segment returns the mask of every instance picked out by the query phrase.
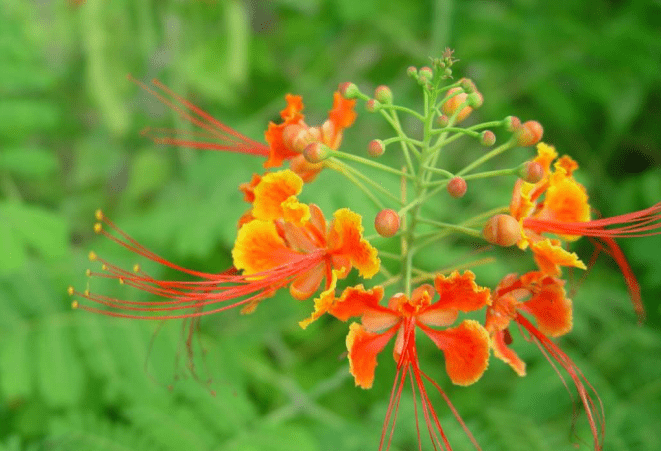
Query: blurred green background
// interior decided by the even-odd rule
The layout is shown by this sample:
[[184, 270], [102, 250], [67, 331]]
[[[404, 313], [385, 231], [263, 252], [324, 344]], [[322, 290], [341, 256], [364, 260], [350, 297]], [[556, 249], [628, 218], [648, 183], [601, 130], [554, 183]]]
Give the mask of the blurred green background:
[[[280, 294], [247, 317], [233, 311], [202, 319], [199, 335], [208, 355], [195, 361], [202, 380], [213, 378], [210, 385], [195, 381], [186, 370], [177, 321], [165, 324], [149, 347], [158, 323], [118, 320], [71, 310], [66, 286], [86, 287], [87, 251], [93, 249], [115, 262], [132, 265], [138, 258], [92, 233], [93, 211], [99, 208], [147, 247], [184, 266], [211, 272], [227, 269], [238, 218], [247, 207], [236, 187], [262, 168], [260, 159], [155, 145], [138, 133], [147, 126], [188, 128], [176, 115], [126, 79], [128, 73], [143, 81], [156, 77], [237, 130], [261, 141], [268, 121], [277, 119], [286, 92], [303, 94], [310, 125], [322, 123], [338, 83], [351, 80], [370, 93], [377, 84], [389, 84], [401, 104], [420, 107], [419, 91], [404, 74], [408, 65], [422, 66], [448, 46], [456, 49], [456, 74], [473, 78], [486, 100], [471, 121], [499, 119], [511, 114], [543, 123], [546, 141], [580, 162], [579, 179], [587, 186], [594, 207], [606, 217], [644, 208], [660, 200], [660, 4], [656, 1], [551, 2], [539, 0], [488, 1], [306, 0], [235, 1], [149, 0], [5, 0], [0, 8], [0, 449], [376, 449], [395, 368], [387, 350], [380, 358], [375, 387], [368, 392], [354, 387], [343, 354], [347, 325], [325, 318], [303, 331], [296, 325], [312, 308]], [[611, 260], [603, 256], [582, 283], [574, 272], [575, 329], [559, 342], [599, 392], [606, 409], [605, 449], [660, 449], [660, 237], [619, 240], [640, 281], [648, 314], [646, 325], [638, 328], [621, 274]], [[576, 413], [577, 439], [573, 434], [573, 405], [560, 380], [535, 347], [516, 336], [515, 348], [528, 364], [529, 376], [521, 379], [496, 359], [480, 382], [468, 388], [453, 387], [444, 374], [439, 352], [430, 344], [421, 344], [421, 366], [444, 387], [481, 445], [488, 449], [584, 449], [592, 447], [583, 412]], [[339, 177], [326, 171], [302, 194], [303, 201], [319, 203], [327, 213], [347, 205], [365, 216], [368, 232], [375, 208], [360, 196], [344, 192]], [[442, 200], [443, 216], [457, 220], [469, 217], [455, 207], [490, 208], [508, 202], [512, 179], [474, 187], [462, 205]], [[370, 138], [387, 137], [385, 126], [359, 107], [359, 121], [345, 135], [344, 148], [361, 154]], [[512, 252], [490, 265], [476, 269], [481, 284], [494, 285], [506, 272], [530, 270], [531, 257]], [[392, 448], [417, 448], [411, 397], [406, 387]], [[432, 270], [467, 256], [462, 243], [447, 242], [432, 248], [418, 263]], [[471, 447], [441, 399], [432, 398], [453, 447]], [[465, 142], [447, 166], [483, 152], [477, 144]], [[94, 289], [119, 297], [138, 297], [126, 288], [95, 283]], [[529, 158], [530, 149], [492, 163], [491, 169]], [[574, 249], [587, 261], [593, 249], [585, 240]]]

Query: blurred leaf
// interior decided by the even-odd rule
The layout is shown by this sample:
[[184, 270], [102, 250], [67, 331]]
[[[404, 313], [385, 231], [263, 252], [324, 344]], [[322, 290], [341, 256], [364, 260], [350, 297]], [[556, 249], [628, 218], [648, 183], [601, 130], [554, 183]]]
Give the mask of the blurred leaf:
[[4, 149], [0, 157], [0, 169], [4, 169], [19, 176], [30, 178], [42, 177], [52, 172], [58, 168], [58, 162], [53, 152], [44, 148], [32, 147], [14, 148]]
[[6, 330], [2, 333], [0, 349], [0, 385], [1, 391], [8, 399], [23, 398], [28, 398], [34, 387], [34, 383], [33, 379], [34, 371], [30, 357], [34, 357], [34, 351], [31, 346], [30, 336], [27, 328], [15, 325], [11, 330]]
[[169, 161], [163, 152], [152, 150], [145, 150], [138, 153], [134, 159], [131, 166], [129, 176], [129, 181], [126, 190], [126, 195], [133, 199], [140, 198], [162, 187], [171, 174]]

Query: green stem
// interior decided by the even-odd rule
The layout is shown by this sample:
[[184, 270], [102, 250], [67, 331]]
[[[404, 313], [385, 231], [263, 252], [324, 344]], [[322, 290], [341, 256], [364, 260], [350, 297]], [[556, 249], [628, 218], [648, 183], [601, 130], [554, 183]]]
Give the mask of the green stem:
[[380, 192], [394, 201], [401, 206], [401, 202], [398, 197], [394, 195], [381, 185], [369, 177], [365, 175], [358, 170], [352, 167], [341, 162], [336, 160], [332, 163], [339, 165], [339, 171], [347, 171], [351, 172], [354, 176], [359, 178], [366, 183], [370, 185], [376, 190]]
[[458, 176], [468, 173], [476, 167], [497, 156], [503, 152], [509, 149], [513, 148], [516, 143], [515, 140], [511, 140], [499, 146], [467, 166], [457, 173]]
[[402, 177], [413, 178], [409, 174], [403, 173], [403, 172], [365, 158], [335, 150], [331, 151], [331, 161], [334, 157], [337, 158], [349, 160], [369, 166], [376, 168], [385, 172], [391, 173]]

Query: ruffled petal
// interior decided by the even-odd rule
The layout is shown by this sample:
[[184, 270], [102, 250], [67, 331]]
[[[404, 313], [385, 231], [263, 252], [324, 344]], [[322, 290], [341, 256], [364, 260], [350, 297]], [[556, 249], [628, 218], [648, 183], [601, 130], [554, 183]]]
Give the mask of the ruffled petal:
[[326, 265], [322, 262], [314, 268], [297, 277], [290, 286], [290, 293], [292, 297], [298, 300], [303, 300], [307, 299], [317, 291], [326, 273]]
[[564, 282], [556, 278], [547, 277], [540, 281], [541, 286], [528, 301], [520, 304], [519, 309], [530, 314], [535, 318], [539, 330], [547, 336], [556, 337], [566, 334], [572, 329], [572, 301], [565, 296], [566, 294], [563, 286]]
[[470, 271], [466, 271], [461, 275], [456, 270], [448, 277], [438, 274], [434, 281], [435, 287], [441, 299], [421, 312], [428, 312], [432, 310], [445, 310], [454, 309], [467, 312], [479, 309], [491, 303], [490, 293], [490, 289], [478, 286], [475, 282], [475, 274]]
[[393, 311], [380, 305], [379, 303], [383, 296], [383, 287], [377, 286], [369, 290], [365, 290], [362, 284], [354, 287], [349, 287], [345, 289], [340, 297], [334, 301], [333, 305], [329, 308], [328, 312], [340, 320], [345, 321], [352, 317], [362, 316], [362, 322], [368, 331], [374, 332], [383, 330], [394, 325], [398, 322], [399, 318]]
[[443, 351], [445, 357], [447, 373], [454, 384], [465, 386], [473, 384], [480, 378], [487, 368], [489, 359], [489, 336], [484, 327], [474, 320], [464, 320], [458, 327], [441, 330], [435, 330], [419, 324], [424, 333], [433, 340], [437, 347]]
[[350, 366], [350, 373], [354, 376], [356, 385], [366, 389], [371, 388], [374, 380], [374, 374], [377, 363], [377, 356], [384, 348], [393, 336], [397, 330], [397, 326], [390, 329], [383, 333], [379, 334], [367, 332], [359, 323], [352, 323], [346, 341]]
[[300, 202], [295, 196], [290, 196], [289, 198], [282, 202], [281, 206], [283, 213], [283, 219], [284, 221], [298, 225], [302, 225], [310, 219], [310, 213], [309, 206]]
[[232, 251], [233, 263], [236, 269], [243, 270], [246, 275], [266, 271], [284, 264], [291, 260], [301, 256], [301, 254], [295, 252], [288, 248], [283, 240], [279, 235], [273, 222], [260, 220], [253, 220], [243, 225], [239, 231]]
[[302, 192], [303, 182], [300, 177], [288, 169], [264, 175], [253, 190], [254, 198], [252, 214], [256, 219], [265, 220], [273, 220], [283, 218], [284, 214], [282, 203], [297, 195]]
[[491, 335], [491, 347], [494, 353], [494, 356], [500, 359], [509, 365], [520, 376], [526, 376], [526, 365], [513, 350], [509, 348], [505, 342], [505, 334], [504, 330], [500, 330]]
[[551, 172], [551, 163], [558, 157], [558, 153], [556, 151], [554, 147], [540, 141], [537, 146], [537, 150], [538, 154], [534, 161], [540, 164], [543, 168], [547, 177]]
[[318, 298], [314, 299], [314, 311], [309, 318], [299, 322], [300, 327], [304, 329], [311, 323], [316, 320], [328, 311], [331, 306], [332, 306], [335, 299], [335, 292], [338, 276], [342, 272], [342, 268], [340, 271], [334, 269], [331, 273], [331, 281], [328, 281], [328, 288], [323, 291]]
[[349, 258], [353, 267], [358, 268], [360, 276], [366, 278], [370, 278], [378, 272], [380, 264], [380, 260], [377, 256], [377, 250], [366, 240], [362, 236], [364, 229], [361, 223], [361, 216], [345, 208], [335, 211], [328, 238], [328, 248], [330, 254], [345, 256]]
[[345, 99], [339, 92], [335, 92], [333, 106], [329, 113], [329, 120], [324, 123], [321, 128], [322, 134], [322, 139], [325, 144], [333, 149], [337, 149], [340, 145], [343, 130], [353, 124], [356, 118], [354, 107], [357, 101]]
[[243, 183], [239, 185], [239, 189], [244, 195], [244, 200], [249, 203], [253, 204], [255, 197], [254, 190], [263, 177], [259, 174], [255, 173], [252, 176], [251, 181], [247, 183]]
[[534, 255], [534, 259], [541, 271], [550, 276], [559, 276], [561, 272], [560, 266], [571, 266], [586, 270], [586, 266], [579, 258], [576, 253], [569, 252], [562, 248], [557, 240], [544, 239], [530, 244]]
[[265, 139], [269, 145], [269, 150], [270, 154], [268, 160], [264, 163], [264, 167], [267, 168], [280, 166], [284, 160], [300, 155], [286, 146], [283, 139], [283, 131], [286, 126], [303, 122], [303, 116], [301, 112], [303, 109], [302, 97], [289, 94], [286, 97], [287, 107], [281, 111], [281, 117], [284, 123], [276, 124], [271, 121], [265, 134]]

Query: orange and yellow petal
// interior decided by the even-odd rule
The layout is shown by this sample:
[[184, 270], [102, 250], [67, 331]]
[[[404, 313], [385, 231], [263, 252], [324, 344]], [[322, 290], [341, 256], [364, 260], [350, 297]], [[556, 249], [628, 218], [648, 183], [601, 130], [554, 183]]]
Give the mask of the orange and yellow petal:
[[239, 189], [244, 195], [244, 200], [249, 203], [253, 203], [255, 198], [254, 191], [255, 188], [261, 180], [262, 176], [256, 173], [252, 175], [251, 181], [247, 183], [243, 183], [239, 185]]
[[284, 214], [282, 204], [300, 193], [303, 186], [303, 182], [300, 177], [288, 169], [264, 175], [253, 190], [254, 198], [252, 214], [256, 219], [265, 220], [273, 220], [283, 218]]
[[[542, 209], [533, 217], [537, 219], [564, 222], [585, 222], [590, 221], [590, 206], [588, 202], [588, 197], [585, 187], [570, 177], [558, 177], [556, 172], [551, 179], [550, 185], [546, 192], [545, 199]], [[580, 236], [563, 236], [565, 240], [576, 240]]]
[[283, 214], [283, 219], [288, 222], [298, 225], [302, 225], [310, 219], [310, 213], [309, 206], [300, 202], [295, 196], [290, 196], [289, 198], [282, 202], [281, 206]]
[[503, 330], [494, 333], [491, 337], [491, 347], [494, 353], [494, 356], [500, 359], [509, 365], [520, 376], [526, 376], [526, 365], [513, 350], [509, 348], [505, 342], [505, 334]]
[[377, 251], [368, 241], [363, 238], [363, 233], [364, 229], [361, 223], [361, 216], [353, 212], [346, 208], [342, 208], [335, 212], [328, 238], [328, 247], [330, 254], [348, 257], [353, 267], [358, 268], [360, 276], [366, 278], [370, 278], [378, 272], [380, 265], [380, 260], [377, 256]]
[[364, 289], [363, 285], [359, 285], [354, 287], [349, 287], [345, 289], [340, 297], [334, 301], [333, 305], [329, 308], [328, 312], [340, 320], [345, 321], [352, 317], [362, 316], [364, 325], [369, 331], [378, 331], [393, 326], [398, 320], [398, 316], [391, 310], [380, 305], [379, 303], [383, 296], [384, 292], [382, 286], [377, 286], [369, 290]]
[[557, 240], [544, 239], [530, 244], [534, 255], [534, 259], [541, 271], [547, 275], [554, 276], [558, 276], [562, 273], [560, 267], [565, 266], [571, 266], [586, 270], [586, 266], [579, 258], [576, 253], [569, 252], [561, 247]]
[[539, 330], [547, 336], [556, 337], [566, 334], [572, 329], [573, 322], [572, 313], [572, 301], [566, 297], [565, 291], [563, 287], [563, 281], [556, 278], [546, 277], [541, 281], [542, 285], [537, 293], [535, 293], [529, 300], [519, 305], [519, 309], [530, 314], [535, 318]]
[[543, 168], [547, 177], [551, 172], [551, 163], [558, 157], [558, 153], [556, 151], [554, 147], [540, 141], [537, 146], [537, 150], [538, 154], [534, 161], [540, 164]]
[[350, 366], [350, 372], [354, 377], [356, 385], [366, 389], [372, 388], [375, 370], [377, 363], [377, 356], [384, 348], [396, 332], [397, 328], [392, 328], [381, 334], [368, 332], [358, 323], [352, 323], [346, 341]]
[[578, 163], [570, 157], [565, 155], [558, 159], [554, 166], [557, 171], [562, 170], [566, 176], [571, 177], [574, 171], [578, 169], [579, 167]]
[[342, 133], [344, 129], [352, 125], [357, 117], [354, 108], [356, 101], [354, 100], [345, 99], [339, 92], [335, 92], [333, 106], [329, 113], [329, 120], [324, 123], [321, 128], [323, 143], [333, 149], [338, 149], [342, 140]]
[[476, 382], [483, 374], [487, 368], [489, 359], [489, 336], [484, 327], [474, 320], [464, 320], [458, 327], [441, 330], [436, 330], [425, 327], [421, 327], [427, 336], [431, 338], [436, 345], [444, 353], [446, 364], [446, 370], [452, 382], [457, 385], [467, 386]]
[[529, 216], [534, 212], [535, 206], [534, 200], [533, 198], [535, 185], [527, 182], [519, 178], [516, 182], [514, 187], [510, 205], [510, 213], [515, 219], [520, 220]]
[[448, 277], [441, 275], [437, 275], [434, 282], [435, 287], [440, 297], [438, 301], [428, 307], [425, 312], [433, 310], [445, 310], [454, 309], [467, 312], [480, 309], [485, 306], [491, 303], [490, 289], [478, 286], [475, 282], [475, 274], [470, 271], [466, 271], [461, 275], [456, 270]]
[[291, 159], [290, 164], [290, 169], [294, 172], [301, 177], [301, 178], [305, 183], [309, 183], [313, 181], [325, 166], [325, 162], [315, 163], [311, 163], [307, 161], [303, 155], [297, 155]]
[[284, 264], [301, 255], [289, 249], [279, 235], [273, 222], [260, 220], [254, 220], [243, 225], [239, 231], [232, 251], [233, 263], [236, 268], [244, 271], [244, 274], [248, 275], [269, 270]]
[[323, 280], [326, 273], [326, 263], [321, 262], [312, 269], [297, 277], [290, 286], [290, 293], [292, 297], [298, 300], [306, 300], [316, 292]]
[[270, 154], [268, 159], [264, 164], [264, 168], [276, 167], [281, 165], [284, 160], [300, 155], [286, 146], [283, 139], [283, 131], [286, 126], [303, 122], [303, 116], [301, 113], [303, 105], [301, 96], [297, 96], [289, 94], [286, 97], [287, 107], [281, 111], [281, 117], [284, 123], [276, 124], [271, 121], [265, 134], [265, 139], [269, 145]]
[[314, 300], [314, 310], [310, 317], [299, 322], [300, 327], [304, 329], [310, 324], [326, 313], [333, 304], [335, 299], [335, 291], [339, 274], [343, 272], [342, 268], [340, 271], [334, 269], [332, 272], [331, 281], [328, 281], [328, 287], [321, 293], [319, 297]]

